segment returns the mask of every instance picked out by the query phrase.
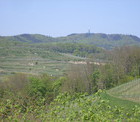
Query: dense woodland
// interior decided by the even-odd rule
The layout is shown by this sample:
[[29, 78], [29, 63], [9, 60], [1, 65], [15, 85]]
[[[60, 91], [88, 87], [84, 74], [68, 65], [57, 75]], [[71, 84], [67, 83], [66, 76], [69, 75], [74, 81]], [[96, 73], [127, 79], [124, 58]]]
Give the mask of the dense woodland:
[[103, 51], [103, 49], [101, 48], [99, 48], [93, 45], [84, 44], [74, 43], [51, 43], [53, 44], [49, 44], [43, 45], [45, 44], [41, 45], [40, 44], [36, 47], [41, 48], [43, 48], [51, 51], [63, 53], [67, 53], [82, 57], [87, 57], [95, 53], [99, 53]]

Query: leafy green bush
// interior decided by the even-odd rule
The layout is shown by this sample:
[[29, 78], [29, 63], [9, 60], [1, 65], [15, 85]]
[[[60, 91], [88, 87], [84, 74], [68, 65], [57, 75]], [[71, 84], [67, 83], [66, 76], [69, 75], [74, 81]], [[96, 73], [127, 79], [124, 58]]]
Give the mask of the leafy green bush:
[[52, 101], [56, 95], [60, 92], [61, 80], [61, 78], [57, 78], [52, 76], [46, 75], [48, 74], [44, 74], [40, 76], [34, 76], [29, 78], [29, 83], [26, 89], [28, 91], [26, 92], [31, 98], [32, 96], [37, 98], [40, 97], [46, 98], [46, 102], [48, 103]]
[[140, 107], [136, 106], [134, 107], [129, 111], [128, 111], [124, 108], [117, 106], [111, 106], [109, 103], [109, 101], [101, 98], [99, 95], [103, 93], [101, 92], [100, 91], [95, 94], [90, 96], [87, 96], [87, 94], [82, 94], [78, 93], [71, 95], [67, 93], [61, 94], [56, 98], [50, 107], [47, 114], [47, 120], [50, 121], [94, 121], [98, 122], [103, 121], [110, 121], [108, 122], [117, 121], [138, 121], [140, 118], [139, 113], [140, 115]]

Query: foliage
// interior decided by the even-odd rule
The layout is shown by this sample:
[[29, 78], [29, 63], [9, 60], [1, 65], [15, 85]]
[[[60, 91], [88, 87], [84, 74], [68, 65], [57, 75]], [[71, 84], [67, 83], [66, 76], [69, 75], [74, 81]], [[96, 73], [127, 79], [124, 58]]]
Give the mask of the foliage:
[[110, 121], [108, 122], [115, 121], [138, 121], [140, 118], [140, 106], [135, 104], [130, 108], [129, 109], [129, 110], [123, 107], [121, 107], [117, 105], [110, 105], [110, 101], [102, 97], [102, 94], [107, 94], [100, 91], [95, 94], [88, 96], [88, 94], [86, 93], [74, 93], [76, 94], [63, 93], [59, 94], [53, 102], [48, 106], [45, 102], [45, 98], [40, 98], [37, 100], [34, 99], [34, 102], [31, 98], [25, 99], [21, 98], [23, 97], [18, 96], [14, 97], [14, 95], [12, 99], [3, 99], [0, 103], [0, 119], [3, 121], [98, 121]]
[[76, 55], [76, 56], [87, 57], [89, 54], [98, 53], [102, 51], [102, 49], [97, 47], [93, 45], [84, 44], [74, 43], [56, 43], [52, 44], [46, 45], [46, 47], [48, 50], [52, 50], [57, 52], [66, 53], [70, 53]]
[[[9, 78], [3, 88], [0, 92], [1, 93], [0, 104], [0, 120], [3, 121], [98, 121], [134, 121], [138, 121], [140, 118], [140, 105], [129, 101], [125, 101], [117, 98], [115, 98], [109, 95], [104, 91], [99, 90], [99, 91], [93, 94], [85, 92], [87, 90], [85, 86], [72, 92], [63, 92], [62, 94], [63, 88], [63, 84], [69, 80], [65, 77], [56, 78], [58, 77], [49, 76], [45, 74], [38, 76], [28, 76], [28, 77], [24, 74], [17, 74]], [[94, 80], [90, 82], [97, 82], [100, 77], [100, 74], [98, 70], [95, 70], [92, 75], [88, 75]], [[19, 88], [22, 89], [17, 89], [19, 85], [17, 81], [20, 81], [20, 77], [26, 81], [26, 84]], [[13, 83], [9, 90], [7, 85], [10, 83], [10, 79]], [[91, 70], [86, 69], [87, 72]]]
[[[87, 94], [78, 94], [71, 95], [66, 93], [62, 94], [59, 95], [55, 100], [50, 107], [50, 109], [47, 115], [47, 120], [50, 121], [111, 121], [138, 121], [140, 118], [139, 119], [140, 110], [139, 112], [140, 108], [137, 106], [133, 106], [128, 112], [125, 108], [118, 106], [110, 106], [110, 101], [106, 100], [107, 99], [102, 99], [102, 97], [100, 97], [101, 93], [100, 92], [98, 93], [95, 94], [97, 95], [87, 96]], [[74, 97], [77, 96], [78, 95], [78, 97]]]
[[93, 93], [93, 88], [92, 90], [93, 85], [95, 85], [91, 80], [92, 70], [92, 68], [93, 70], [92, 65], [88, 64], [83, 64], [85, 65], [79, 64], [73, 64], [75, 65], [71, 65], [71, 68], [67, 73], [65, 82], [62, 85], [62, 91], [65, 92], [76, 93], [74, 92], [79, 93], [85, 93], [83, 92]]
[[[121, 84], [126, 83], [130, 81], [139, 77], [140, 69], [140, 48], [135, 46], [131, 47], [127, 47], [117, 48], [108, 52], [108, 54], [106, 56], [106, 63], [104, 63], [98, 66], [94, 67], [94, 71], [98, 71], [100, 75], [101, 76], [97, 79], [96, 80], [98, 88], [107, 89], [109, 89], [113, 87]], [[96, 74], [92, 79], [94, 80], [96, 78]]]

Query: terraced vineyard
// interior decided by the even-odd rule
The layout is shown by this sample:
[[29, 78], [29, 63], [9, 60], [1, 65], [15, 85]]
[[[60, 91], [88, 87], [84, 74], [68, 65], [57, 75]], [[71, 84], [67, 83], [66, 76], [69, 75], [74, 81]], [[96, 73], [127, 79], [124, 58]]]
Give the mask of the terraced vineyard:
[[0, 48], [0, 79], [5, 76], [10, 74], [21, 73], [39, 74], [46, 73], [50, 75], [60, 76], [61, 75], [67, 70], [70, 65], [69, 61], [75, 61], [84, 60], [84, 59], [79, 57], [61, 53], [57, 52], [49, 51], [47, 49], [41, 48], [33, 47], [29, 45], [23, 45], [23, 44], [19, 46], [5, 46]]
[[136, 102], [140, 102], [140, 79], [136, 79], [136, 80], [126, 83], [111, 89], [111, 90], [108, 91], [109, 94], [119, 98], [128, 100]]

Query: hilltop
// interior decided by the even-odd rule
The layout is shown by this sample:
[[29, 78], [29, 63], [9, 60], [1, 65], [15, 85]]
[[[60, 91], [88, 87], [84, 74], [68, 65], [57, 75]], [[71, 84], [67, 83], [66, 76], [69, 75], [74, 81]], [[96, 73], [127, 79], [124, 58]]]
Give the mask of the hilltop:
[[101, 47], [107, 49], [111, 49], [111, 48], [123, 46], [128, 45], [140, 45], [140, 38], [136, 36], [132, 35], [115, 34], [111, 34], [95, 33], [82, 33], [80, 34], [72, 34], [65, 37], [62, 37], [58, 39], [60, 40], [67, 41], [75, 43], [84, 43], [92, 45], [96, 45], [97, 47]]

